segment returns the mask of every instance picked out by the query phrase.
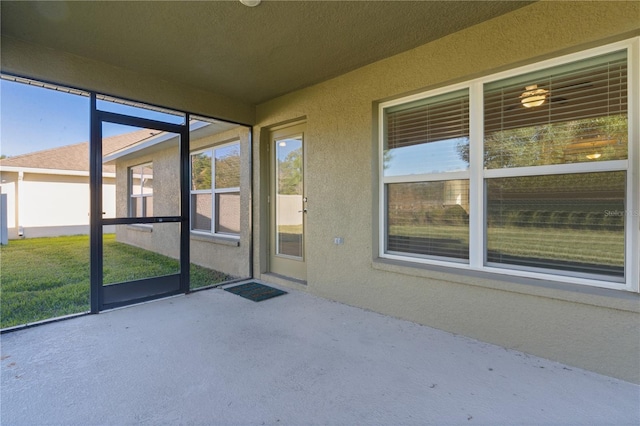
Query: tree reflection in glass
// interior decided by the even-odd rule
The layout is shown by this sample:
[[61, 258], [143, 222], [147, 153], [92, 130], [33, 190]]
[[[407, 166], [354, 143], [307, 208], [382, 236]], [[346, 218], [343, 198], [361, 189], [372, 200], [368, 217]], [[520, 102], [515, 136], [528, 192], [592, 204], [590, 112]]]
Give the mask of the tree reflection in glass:
[[276, 215], [277, 253], [281, 255], [289, 256], [303, 258], [303, 162], [302, 137], [279, 140], [276, 144], [277, 179], [276, 186]]

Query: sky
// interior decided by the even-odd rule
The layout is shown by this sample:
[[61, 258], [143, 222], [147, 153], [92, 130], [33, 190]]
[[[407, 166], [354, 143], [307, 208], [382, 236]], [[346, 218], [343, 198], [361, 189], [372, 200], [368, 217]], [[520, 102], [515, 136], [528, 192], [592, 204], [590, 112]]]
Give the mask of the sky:
[[4, 80], [0, 80], [0, 154], [10, 156], [87, 141], [89, 137], [89, 98]]
[[467, 162], [461, 159], [457, 147], [460, 144], [468, 144], [468, 139], [460, 139], [456, 138], [428, 143], [412, 145], [404, 147], [391, 149], [388, 160], [385, 164], [384, 176], [394, 176], [448, 172], [461, 171], [467, 170], [469, 166]]
[[[63, 146], [89, 141], [90, 113], [90, 98], [5, 80], [0, 80], [0, 154], [8, 157]], [[99, 108], [119, 113], [139, 112], [143, 110], [106, 102], [99, 102]], [[127, 131], [135, 130], [135, 128], [121, 126], [105, 125], [103, 129], [103, 136], [110, 136]], [[135, 114], [146, 118], [159, 119], [165, 115], [145, 110], [143, 114]], [[174, 118], [171, 122], [177, 122]]]

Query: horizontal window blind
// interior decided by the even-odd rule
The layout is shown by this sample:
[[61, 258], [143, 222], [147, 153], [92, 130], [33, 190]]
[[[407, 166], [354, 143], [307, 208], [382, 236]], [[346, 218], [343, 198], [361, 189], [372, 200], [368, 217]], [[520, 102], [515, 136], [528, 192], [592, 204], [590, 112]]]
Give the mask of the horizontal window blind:
[[517, 265], [522, 267], [615, 277], [621, 280], [624, 276], [625, 213], [625, 194], [626, 172], [612, 172], [500, 178], [487, 179], [487, 262], [491, 265]]
[[388, 252], [408, 253], [413, 255], [467, 260], [469, 256], [469, 180], [450, 180], [445, 181], [392, 184], [387, 185], [388, 210], [387, 215], [387, 248]]
[[[491, 83], [484, 86], [484, 116], [485, 146], [486, 167], [511, 167], [621, 159], [627, 158], [628, 133], [627, 128], [627, 60], [625, 51], [614, 53]], [[526, 107], [524, 103], [525, 92], [539, 91], [543, 104]]]
[[443, 96], [436, 97], [386, 109], [386, 149], [390, 149], [445, 140], [469, 137], [469, 100], [467, 89]]

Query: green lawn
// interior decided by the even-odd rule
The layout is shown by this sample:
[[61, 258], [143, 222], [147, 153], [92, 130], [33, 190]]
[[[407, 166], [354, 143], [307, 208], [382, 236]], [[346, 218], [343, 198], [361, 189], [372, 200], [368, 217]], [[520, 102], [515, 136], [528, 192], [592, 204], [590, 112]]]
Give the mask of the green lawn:
[[[0, 328], [76, 313], [89, 311], [89, 284], [90, 280], [89, 257], [89, 236], [66, 236], [64, 237], [11, 240], [8, 245], [0, 247]], [[176, 273], [180, 270], [177, 260], [115, 241], [115, 234], [104, 235], [104, 283], [113, 283], [142, 278]], [[220, 272], [197, 266], [192, 264], [190, 270], [191, 282], [189, 286], [193, 289], [225, 281], [232, 278]]]

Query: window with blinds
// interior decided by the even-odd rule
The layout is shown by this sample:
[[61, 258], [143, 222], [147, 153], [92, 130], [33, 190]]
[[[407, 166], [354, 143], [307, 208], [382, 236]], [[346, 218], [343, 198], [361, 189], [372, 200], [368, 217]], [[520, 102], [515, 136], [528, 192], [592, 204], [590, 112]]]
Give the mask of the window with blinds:
[[563, 274], [605, 276], [618, 280], [624, 279], [625, 226], [625, 192], [626, 172], [612, 172], [513, 177], [488, 179], [486, 187], [487, 209], [487, 264], [497, 266], [506, 265], [528, 269], [539, 269], [554, 270]]
[[553, 278], [603, 287], [639, 291], [640, 268], [634, 255], [640, 246], [640, 183], [635, 178], [639, 161], [638, 120], [631, 120], [632, 105], [640, 105], [638, 91], [629, 90], [640, 69], [638, 56], [629, 58], [628, 52], [639, 47], [640, 37], [630, 40], [492, 75], [423, 94], [380, 104], [380, 208], [380, 253], [382, 257], [424, 263], [447, 264], [457, 268], [465, 268], [547, 279]]
[[386, 129], [384, 167], [384, 176], [413, 175], [468, 170], [469, 120], [469, 100], [468, 89], [389, 108], [385, 111]]
[[451, 260], [464, 261], [469, 258], [469, 183], [468, 179], [469, 109], [469, 95], [466, 89], [385, 109], [386, 135], [383, 173], [389, 180], [386, 185], [387, 217], [387, 252], [404, 253], [412, 256], [444, 258]]
[[463, 260], [469, 259], [469, 222], [468, 207], [469, 187], [468, 180], [440, 181], [388, 184], [387, 189], [388, 220], [387, 247], [388, 252], [406, 253], [414, 256], [435, 257]]
[[622, 51], [490, 83], [484, 85], [484, 167], [491, 168], [519, 167], [626, 159], [628, 142], [627, 103], [627, 66], [626, 51]]
[[535, 169], [528, 169], [524, 175], [497, 176], [486, 180], [486, 261], [488, 265], [517, 267], [534, 270], [547, 270], [586, 276], [607, 276], [616, 280], [624, 279], [625, 235], [623, 216], [605, 215], [607, 211], [624, 212], [626, 173], [610, 160], [626, 160], [628, 155], [627, 60], [624, 50], [490, 83], [484, 85], [484, 168], [500, 169], [537, 166], [542, 170], [547, 166], [581, 163], [600, 163], [599, 171], [611, 164], [610, 172], [588, 173], [590, 165], [584, 164], [583, 173], [567, 174], [565, 169], [547, 169], [543, 175], [535, 175]]

